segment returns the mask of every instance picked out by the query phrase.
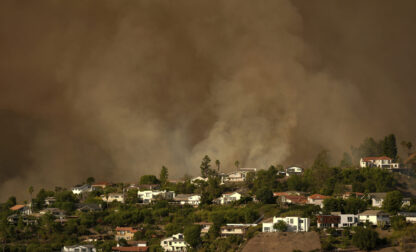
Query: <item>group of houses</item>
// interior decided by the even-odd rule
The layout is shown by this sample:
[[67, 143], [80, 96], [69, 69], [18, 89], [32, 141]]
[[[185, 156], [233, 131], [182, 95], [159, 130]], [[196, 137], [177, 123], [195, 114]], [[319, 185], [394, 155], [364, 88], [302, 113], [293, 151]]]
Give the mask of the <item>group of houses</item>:
[[[354, 226], [364, 222], [375, 226], [389, 224], [390, 215], [376, 208], [381, 208], [386, 197], [386, 193], [371, 193], [367, 194], [356, 192], [347, 192], [339, 196], [346, 199], [352, 196], [371, 201], [371, 208], [358, 214], [344, 214], [340, 212], [332, 212], [328, 214], [316, 214], [316, 222], [317, 228], [342, 228]], [[137, 189], [137, 199], [142, 204], [151, 204], [159, 200], [168, 200], [171, 204], [182, 205], [199, 206], [201, 202], [201, 195], [195, 194], [177, 194], [173, 191], [162, 190], [158, 184], [140, 185], [131, 184], [121, 192], [103, 193], [99, 196], [106, 203], [118, 202], [122, 204], [126, 202], [125, 190]], [[30, 204], [22, 205], [16, 205], [10, 208], [14, 213], [7, 218], [9, 222], [15, 224], [20, 220], [29, 223], [36, 222], [38, 217], [47, 214], [54, 216], [56, 222], [64, 223], [70, 219], [79, 217], [66, 215], [65, 211], [53, 207], [56, 201], [56, 197], [46, 197], [45, 202], [46, 208], [36, 213], [32, 213]], [[288, 216], [282, 217], [276, 216], [262, 222], [262, 232], [274, 232], [281, 231], [278, 225], [284, 223], [286, 232], [310, 232], [311, 219], [297, 216]], [[285, 192], [276, 192], [272, 195], [276, 198], [276, 203], [287, 205], [301, 205], [310, 204], [324, 208], [324, 200], [330, 198], [329, 196], [296, 191], [287, 191]], [[113, 235], [116, 241], [123, 239], [127, 241], [130, 246], [126, 247], [118, 245], [113, 247], [111, 251], [148, 251], [147, 241], [134, 241], [134, 234], [141, 230], [136, 227], [118, 227], [114, 230]], [[387, 157], [366, 157], [360, 159], [360, 167], [377, 167], [389, 170], [400, 169], [400, 165]], [[164, 251], [186, 251], [189, 246], [185, 240], [184, 234], [178, 233], [161, 240], [160, 244]], [[218, 173], [222, 183], [240, 183], [245, 182], [250, 173], [257, 173], [257, 168], [241, 168], [227, 174]], [[253, 224], [229, 223], [220, 228], [220, 237], [227, 237], [233, 235], [244, 235], [250, 227], [259, 225], [259, 221]], [[79, 195], [113, 186], [113, 184], [105, 182], [75, 186], [71, 190], [73, 194]], [[226, 192], [212, 202], [216, 204], [223, 205], [239, 201], [246, 196], [242, 191]], [[87, 212], [102, 211], [102, 204], [91, 204], [79, 203], [75, 205], [77, 211]], [[278, 175], [286, 177], [294, 175], [301, 175], [304, 171], [302, 167], [292, 166], [284, 170], [278, 171]], [[95, 248], [91, 245], [76, 245], [74, 246], [65, 246], [62, 251], [77, 251], [96, 252]], [[213, 224], [209, 222], [194, 223], [201, 226], [201, 235], [206, 235]], [[416, 213], [401, 212], [397, 215], [404, 216], [408, 222], [416, 223]], [[199, 176], [191, 179], [192, 184], [207, 182], [208, 178]], [[410, 205], [410, 198], [404, 198], [402, 203], [405, 207]], [[89, 241], [97, 241], [95, 237], [88, 237]]]

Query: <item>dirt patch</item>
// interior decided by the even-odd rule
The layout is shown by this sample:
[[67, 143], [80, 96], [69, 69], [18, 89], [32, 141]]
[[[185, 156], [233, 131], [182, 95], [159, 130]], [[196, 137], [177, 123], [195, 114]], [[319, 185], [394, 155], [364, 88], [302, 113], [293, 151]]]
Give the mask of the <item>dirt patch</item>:
[[261, 233], [249, 240], [245, 247], [243, 248], [242, 252], [254, 252], [252, 251], [261, 252], [277, 251], [282, 252], [291, 252], [294, 250], [300, 250], [305, 252], [317, 249], [320, 250], [321, 246], [319, 237], [318, 233], [314, 232], [308, 232], [306, 233]]

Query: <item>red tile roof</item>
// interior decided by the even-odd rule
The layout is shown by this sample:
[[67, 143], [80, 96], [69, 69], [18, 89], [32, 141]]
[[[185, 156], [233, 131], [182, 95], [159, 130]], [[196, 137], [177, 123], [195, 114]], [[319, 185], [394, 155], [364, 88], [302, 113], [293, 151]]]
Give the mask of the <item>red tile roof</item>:
[[287, 192], [274, 192], [273, 195], [275, 197], [286, 196], [291, 195]]
[[139, 247], [135, 246], [137, 247], [123, 247], [119, 246], [121, 247], [112, 247], [112, 251], [121, 251], [119, 252], [123, 251], [144, 252], [148, 251], [148, 247], [147, 246]]
[[380, 156], [382, 157], [365, 157], [364, 156], [363, 161], [366, 162], [374, 160], [393, 160], [389, 157], [385, 156]]
[[116, 231], [129, 231], [134, 233], [138, 231], [138, 230], [131, 227], [116, 227]]
[[295, 195], [286, 195], [288, 196], [284, 196], [287, 202], [288, 199], [289, 201], [290, 199], [291, 203], [296, 204], [303, 204], [307, 202], [307, 198], [303, 196]]
[[308, 197], [308, 198], [320, 200], [318, 199], [326, 199], [331, 197], [319, 194], [314, 194]]
[[13, 211], [19, 210], [25, 207], [25, 205], [16, 205], [12, 207], [9, 209]]

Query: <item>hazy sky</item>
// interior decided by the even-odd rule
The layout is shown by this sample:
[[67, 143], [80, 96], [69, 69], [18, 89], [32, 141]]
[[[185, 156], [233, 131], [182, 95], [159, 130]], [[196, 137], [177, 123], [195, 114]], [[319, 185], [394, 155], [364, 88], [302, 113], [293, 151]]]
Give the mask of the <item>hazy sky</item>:
[[271, 164], [306, 164], [324, 147], [335, 157], [368, 136], [379, 137], [395, 132], [399, 140], [414, 140], [416, 102], [415, 96], [416, 20], [416, 1], [337, 1], [331, 0], [306, 1], [250, 1], [232, 0], [214, 1], [105, 0], [89, 1], [82, 0], [62, 1], [51, 0], [27, 1], [2, 0], [0, 7], [0, 200], [13, 194], [22, 198], [31, 184], [36, 187], [70, 186], [92, 175], [98, 180], [135, 182], [144, 173], [158, 174], [162, 165], [167, 165], [172, 178], [198, 174], [200, 161], [205, 154], [222, 161], [224, 171], [230, 171], [235, 160], [247, 167], [267, 168]]

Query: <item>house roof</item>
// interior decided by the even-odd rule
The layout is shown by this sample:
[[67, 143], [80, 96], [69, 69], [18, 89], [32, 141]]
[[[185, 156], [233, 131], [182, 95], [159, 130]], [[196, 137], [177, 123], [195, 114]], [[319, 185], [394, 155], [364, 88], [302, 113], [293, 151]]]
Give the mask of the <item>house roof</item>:
[[322, 199], [326, 199], [331, 197], [319, 194], [313, 194], [314, 195], [311, 195], [307, 198], [315, 199], [319, 199], [317, 200]]
[[385, 156], [382, 156], [378, 157], [364, 157], [363, 160], [365, 162], [376, 160], [393, 160], [389, 157]]
[[100, 182], [92, 184], [92, 186], [109, 186], [112, 184], [108, 182]]
[[386, 197], [387, 193], [383, 192], [384, 193], [369, 193], [370, 198], [380, 199], [384, 199]]
[[223, 195], [231, 195], [236, 193], [240, 194], [240, 193], [236, 191], [234, 192], [223, 193]]
[[349, 196], [353, 195], [360, 196], [364, 196], [365, 194], [364, 193], [356, 192], [347, 192], [342, 195]]
[[193, 224], [197, 225], [213, 225], [213, 223], [211, 222], [198, 222]]
[[76, 248], [80, 247], [91, 248], [95, 248], [95, 246], [93, 245], [88, 244], [86, 245], [78, 245], [66, 246], [63, 247], [67, 248]]
[[98, 210], [102, 210], [101, 206], [99, 204], [91, 203], [76, 203], [75, 206], [77, 210], [82, 209]]
[[116, 231], [128, 231], [133, 232], [133, 233], [138, 231], [138, 230], [131, 227], [116, 227]]
[[305, 196], [297, 195], [287, 195], [285, 196], [284, 196], [286, 200], [290, 200], [291, 202], [295, 204], [299, 204], [306, 203], [307, 199]]
[[194, 195], [195, 194], [177, 194], [174, 198], [174, 200], [186, 200], [190, 197]]
[[147, 246], [137, 247], [139, 246], [125, 247], [120, 246], [118, 247], [112, 247], [112, 251], [121, 251], [119, 252], [124, 251], [144, 251], [142, 252], [148, 251], [148, 247]]
[[288, 192], [274, 192], [273, 195], [275, 197], [285, 196], [290, 195]]
[[416, 152], [415, 152], [411, 154], [410, 154], [406, 160], [404, 162], [405, 164], [414, 163], [416, 160]]
[[412, 217], [416, 217], [416, 212], [399, 212], [398, 214], [399, 216]]
[[377, 215], [381, 213], [385, 213], [381, 210], [367, 210], [363, 212], [358, 214], [359, 216], [370, 215]]
[[25, 207], [25, 205], [16, 205], [12, 207], [11, 206], [10, 210], [15, 211], [19, 210]]

